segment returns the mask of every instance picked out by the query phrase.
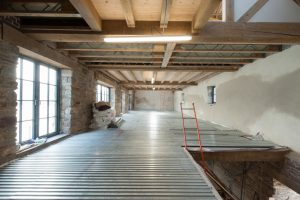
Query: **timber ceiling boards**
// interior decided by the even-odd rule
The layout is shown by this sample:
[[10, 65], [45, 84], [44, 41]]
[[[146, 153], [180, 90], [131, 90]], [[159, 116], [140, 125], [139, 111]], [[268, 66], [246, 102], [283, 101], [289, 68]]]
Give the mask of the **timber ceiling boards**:
[[[281, 44], [289, 44], [300, 43], [300, 24], [274, 23], [252, 23], [222, 22], [222, 0], [209, 1], [191, 0], [127, 0], [122, 3], [118, 0], [0, 0], [0, 16], [19, 16], [21, 24], [20, 30], [32, 38], [54, 44], [59, 51], [63, 51], [76, 58], [90, 69], [98, 71], [115, 80], [127, 88], [146, 89], [152, 89], [155, 84], [150, 84], [154, 71], [156, 75], [155, 88], [177, 90], [210, 78], [222, 72], [236, 71], [244, 65], [273, 53], [281, 51]], [[193, 36], [192, 40], [187, 42], [167, 43], [104, 43], [102, 39], [107, 36], [134, 35], [189, 35]], [[202, 28], [201, 30], [191, 30], [196, 26]]]

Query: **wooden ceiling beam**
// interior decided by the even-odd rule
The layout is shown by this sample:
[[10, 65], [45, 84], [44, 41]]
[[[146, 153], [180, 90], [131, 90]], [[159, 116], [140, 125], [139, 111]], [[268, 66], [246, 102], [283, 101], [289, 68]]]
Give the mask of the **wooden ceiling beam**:
[[127, 26], [130, 28], [135, 28], [135, 20], [133, 11], [132, 7], [132, 3], [131, 0], [120, 0], [120, 1], [123, 11], [124, 16], [126, 20]]
[[121, 81], [114, 76], [105, 70], [101, 70], [100, 73], [102, 73], [109, 78], [115, 81], [116, 82], [117, 82]]
[[189, 72], [202, 71], [220, 71], [224, 72], [229, 71], [227, 72], [236, 71], [241, 67], [239, 66], [228, 66], [224, 67], [216, 66], [191, 66], [177, 67], [179, 66], [164, 68], [159, 67], [141, 66], [135, 66], [125, 67], [121, 65], [120, 66], [112, 65], [103, 65], [100, 67], [88, 66], [89, 69], [96, 70], [104, 70], [117, 71], [122, 70], [141, 71], [152, 71], [156, 72], [161, 71], [185, 71]]
[[[300, 44], [300, 23], [274, 23], [262, 22], [248, 23], [226, 22], [208, 22], [200, 33], [192, 34], [192, 40], [181, 42], [177, 42], [177, 44]], [[153, 36], [161, 34], [152, 32], [156, 27], [159, 29], [156, 22], [149, 22], [145, 21], [141, 22], [136, 21], [136, 28], [132, 29], [128, 28], [127, 25], [119, 21], [102, 21], [103, 30], [101, 33], [97, 32], [86, 33], [74, 31], [70, 32], [70, 31], [61, 32], [55, 31], [54, 32], [48, 31], [25, 31], [28, 35], [38, 40], [57, 42], [104, 42], [104, 38], [108, 36], [120, 35], [124, 36], [141, 35], [151, 35]], [[190, 31], [191, 24], [188, 22], [169, 22], [168, 27], [165, 31], [164, 35], [182, 35], [191, 34], [191, 29]]]
[[[180, 91], [183, 89], [177, 88], [155, 88], [154, 92], [155, 91]], [[131, 86], [132, 87], [127, 87], [128, 89], [135, 90], [153, 90], [153, 88], [148, 88], [150, 87], [145, 88], [141, 87]]]
[[120, 79], [119, 79], [110, 72], [106, 70], [100, 70], [100, 72], [115, 80], [116, 82], [120, 82]]
[[129, 75], [130, 73], [132, 78], [133, 78], [134, 82], [137, 82], [138, 81], [136, 76], [135, 75], [132, 71], [129, 71]]
[[171, 79], [172, 81], [171, 77], [173, 77], [176, 72], [170, 72], [172, 71], [168, 72], [164, 72], [166, 73], [163, 80], [160, 82], [166, 82], [164, 81], [170, 80], [170, 82], [172, 82]]
[[220, 74], [222, 72], [212, 72], [214, 73], [210, 73], [205, 76], [200, 78], [199, 80], [195, 80], [197, 83], [198, 81], [198, 83], [206, 80]]
[[225, 12], [223, 16], [226, 18], [222, 20], [228, 22], [234, 22], [234, 0], [224, 0], [225, 6], [223, 10], [223, 12]]
[[99, 69], [100, 71], [104, 70], [109, 71], [107, 72], [111, 74], [118, 79], [120, 81], [128, 81], [124, 76], [124, 75], [119, 72], [119, 70], [104, 69]]
[[86, 22], [92, 30], [97, 31], [101, 31], [102, 29], [102, 21], [100, 17], [91, 0], [70, 0], [71, 3], [80, 14], [81, 16]]
[[13, 11], [15, 12], [7, 11], [0, 11], [0, 16], [8, 16], [25, 17], [40, 17], [57, 18], [81, 18], [81, 16], [79, 13], [65, 12], [19, 12]]
[[216, 9], [217, 9], [221, 2], [221, 0], [212, 0], [206, 1], [208, 0], [200, 0], [200, 4], [196, 13], [194, 17], [193, 16], [192, 27], [192, 31], [194, 32], [198, 32], [205, 26], [209, 19], [212, 15]]
[[170, 82], [172, 82], [176, 80], [179, 80], [179, 77], [186, 72], [174, 72], [170, 78]]
[[300, 6], [300, 0], [292, 0], [299, 6]]
[[139, 85], [146, 86], [176, 86], [180, 85], [187, 86], [197, 85], [197, 83], [193, 82], [171, 82], [173, 83], [169, 82], [165, 82], [157, 81], [153, 84], [149, 81], [145, 82], [139, 81], [137, 82], [120, 82], [120, 85], [137, 85], [141, 86]]
[[4, 23], [0, 23], [1, 32], [0, 35], [0, 40], [3, 40], [15, 45], [21, 48], [31, 52], [39, 56], [39, 59], [44, 60], [42, 61], [58, 67], [67, 68], [71, 68], [74, 66], [82, 65], [70, 57], [69, 57], [41, 43], [26, 35], [19, 31]]
[[131, 73], [133, 73], [138, 81], [141, 80], [141, 81], [145, 82], [143, 75], [143, 72], [139, 71], [134, 71]]
[[267, 0], [257, 0], [257, 2], [253, 4], [254, 5], [250, 7], [237, 21], [240, 22], [248, 22], [262, 7], [269, 1]]
[[129, 81], [129, 79], [126, 75], [123, 70], [121, 71], [122, 70], [117, 70], [119, 71], [116, 71], [125, 81]]
[[195, 81], [193, 80], [200, 76], [204, 73], [207, 73], [205, 72], [200, 72], [198, 73], [194, 73], [194, 75], [186, 79], [186, 82], [189, 83]]
[[[247, 64], [252, 62], [252, 60], [243, 60], [234, 62], [230, 61], [225, 61], [227, 60], [221, 61], [190, 61], [185, 60], [181, 61], [171, 61], [168, 63], [172, 65], [176, 64], [180, 64], [184, 65], [191, 64], [197, 65], [206, 64], [225, 65], [242, 65]], [[161, 61], [149, 61], [131, 60], [108, 60], [98, 59], [92, 60], [94, 59], [84, 60], [80, 59], [81, 62], [87, 63], [87, 64], [92, 62], [105, 63], [109, 63], [122, 64], [126, 66], [126, 65], [134, 63], [135, 64], [158, 64], [158, 65], [162, 63]], [[101, 64], [88, 64], [91, 66], [96, 65], [94, 66], [98, 66]]]
[[126, 77], [127, 80], [134, 80], [132, 81], [137, 82], [137, 80], [133, 73], [131, 72], [133, 71], [129, 71], [125, 70], [121, 72], [123, 73], [122, 74]]
[[168, 64], [170, 59], [172, 56], [173, 50], [175, 49], [176, 45], [176, 43], [172, 42], [171, 43], [167, 43], [166, 48], [163, 59], [161, 67], [167, 67]]
[[[215, 60], [219, 59], [228, 60], [226, 59], [234, 60], [239, 59], [237, 60], [254, 59], [263, 58], [266, 56], [263, 54], [252, 54], [254, 55], [246, 56], [172, 56], [171, 59], [193, 60]], [[72, 56], [79, 58], [120, 58], [143, 59], [148, 59], [159, 58], [163, 58], [162, 56], [156, 55], [146, 56], [140, 55], [142, 56], [137, 55], [131, 56], [133, 55], [107, 55], [79, 54], [69, 54]]]
[[170, 12], [172, 4], [172, 0], [163, 0], [162, 3], [161, 17], [160, 22], [160, 28], [167, 28], [169, 19]]
[[162, 59], [163, 57], [164, 56], [156, 55], [145, 56], [141, 55], [112, 55], [114, 54], [110, 55], [104, 55], [82, 54], [69, 54], [75, 57], [82, 58], [124, 58], [141, 59], [150, 59], [157, 58]]
[[189, 72], [183, 76], [179, 79], [179, 82], [183, 82], [194, 74], [194, 72]]
[[197, 82], [197, 80], [201, 79], [203, 77], [208, 75], [206, 74], [215, 73], [213, 72], [203, 72], [199, 74], [198, 75], [193, 77], [186, 82]]
[[[193, 53], [193, 52], [198, 53], [275, 53], [281, 51], [281, 46], [279, 45], [271, 45], [267, 48], [259, 50], [251, 49], [221, 49], [184, 49], [184, 47], [182, 47], [178, 46], [174, 48], [173, 52], [178, 52], [178, 53], [182, 52], [186, 52]], [[146, 48], [83, 48], [71, 47], [67, 45], [63, 45], [58, 43], [57, 48], [57, 49], [62, 50], [66, 50], [74, 53], [78, 51], [89, 52], [151, 52], [160, 53], [165, 52], [165, 49], [152, 48], [154, 49], [149, 48], [145, 49]]]

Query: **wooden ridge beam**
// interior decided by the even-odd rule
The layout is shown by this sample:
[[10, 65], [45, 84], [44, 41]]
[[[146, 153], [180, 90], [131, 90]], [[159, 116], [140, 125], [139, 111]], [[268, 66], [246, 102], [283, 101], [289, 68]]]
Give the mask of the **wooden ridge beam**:
[[204, 0], [200, 0], [200, 4], [196, 13], [194, 17], [193, 16], [192, 27], [192, 31], [195, 32], [199, 32], [205, 25], [208, 21], [211, 16], [212, 16], [213, 12], [217, 9], [221, 2], [221, 0], [208, 0], [210, 1]]
[[123, 10], [124, 18], [125, 16], [126, 22], [128, 27], [133, 28], [135, 27], [135, 20], [133, 11], [132, 7], [132, 3], [131, 0], [120, 0], [121, 5]]
[[254, 2], [254, 5], [249, 8], [248, 11], [245, 12], [238, 20], [238, 22], [248, 22], [262, 7], [269, 1], [267, 0], [257, 0], [255, 4]]
[[[226, 22], [208, 22], [200, 33], [192, 34], [192, 41], [177, 42], [177, 44], [300, 44], [300, 23], [274, 23], [262, 22], [248, 23]], [[152, 32], [155, 27], [159, 28], [156, 23], [144, 21], [142, 22], [136, 21], [136, 29], [129, 29], [126, 24], [119, 21], [102, 21], [103, 32], [93, 32], [87, 33], [72, 31], [26, 31], [28, 35], [38, 40], [57, 42], [104, 42], [104, 38], [108, 36], [120, 35], [124, 36], [137, 35], [160, 35]], [[191, 26], [189, 22], [169, 22], [168, 27], [165, 31], [165, 35], [182, 35], [191, 34], [190, 26]]]
[[103, 65], [100, 67], [88, 66], [89, 69], [98, 70], [104, 70], [117, 71], [121, 70], [142, 71], [155, 71], [153, 72], [162, 71], [187, 71], [191, 72], [198, 71], [217, 71], [224, 72], [229, 71], [227, 72], [236, 71], [241, 67], [239, 66], [228, 66], [224, 67], [216, 66], [188, 66], [180, 67], [176, 66], [174, 67], [162, 68], [159, 66], [134, 66], [125, 67], [121, 65], [120, 66], [112, 65]]
[[160, 28], [167, 28], [169, 19], [170, 12], [172, 4], [172, 0], [163, 0], [162, 3], [161, 17], [160, 22]]
[[80, 14], [81, 16], [86, 22], [90, 27], [93, 30], [97, 31], [101, 31], [102, 29], [102, 22], [100, 17], [91, 0], [70, 0], [71, 3], [76, 9]]
[[120, 82], [120, 85], [137, 85], [148, 86], [146, 85], [151, 86], [179, 86], [177, 85], [188, 86], [197, 85], [197, 83], [193, 82], [172, 82], [172, 83], [167, 81], [161, 82], [163, 81], [157, 81], [153, 84], [152, 85], [151, 81], [144, 82], [140, 81], [136, 82]]

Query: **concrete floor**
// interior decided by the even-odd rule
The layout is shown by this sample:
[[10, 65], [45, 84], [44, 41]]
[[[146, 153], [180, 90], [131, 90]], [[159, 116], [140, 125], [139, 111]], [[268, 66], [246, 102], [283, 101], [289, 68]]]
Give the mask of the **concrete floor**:
[[[124, 115], [124, 122], [120, 129], [106, 130], [98, 130], [76, 135], [50, 147], [16, 161], [1, 169], [0, 174], [0, 199], [203, 199], [208, 200], [217, 198], [218, 196], [208, 182], [199, 169], [182, 149], [183, 139], [180, 114], [172, 112], [151, 112], [135, 111]], [[209, 130], [216, 130], [216, 127], [200, 121], [201, 128]]]

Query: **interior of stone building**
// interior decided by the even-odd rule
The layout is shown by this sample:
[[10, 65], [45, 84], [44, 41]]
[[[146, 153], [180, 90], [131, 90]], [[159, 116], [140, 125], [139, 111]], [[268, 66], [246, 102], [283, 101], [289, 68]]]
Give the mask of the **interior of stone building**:
[[0, 199], [73, 199], [91, 199], [120, 200], [149, 199], [257, 200], [300, 200], [300, 0], [295, 0], [0, 0]]

